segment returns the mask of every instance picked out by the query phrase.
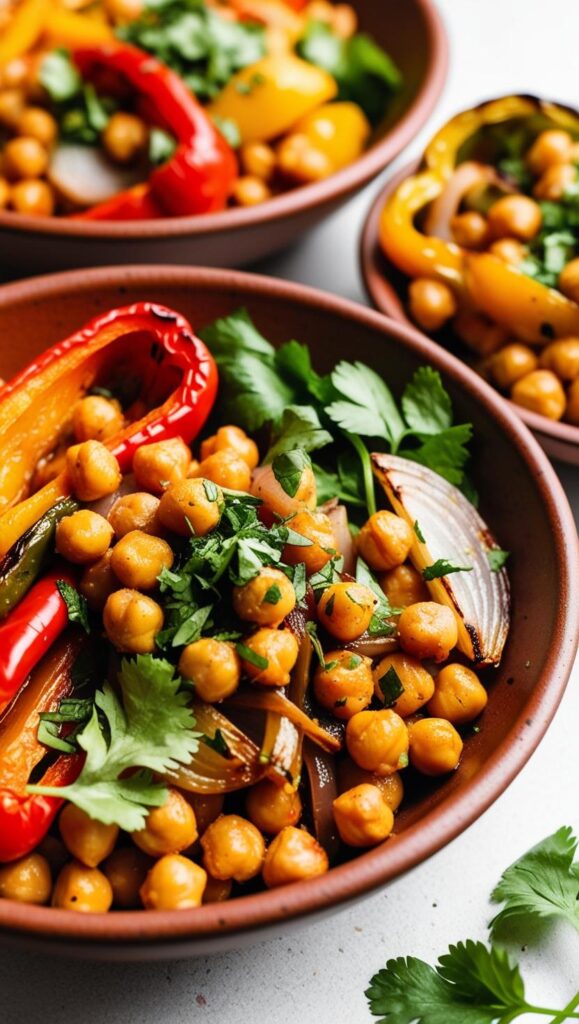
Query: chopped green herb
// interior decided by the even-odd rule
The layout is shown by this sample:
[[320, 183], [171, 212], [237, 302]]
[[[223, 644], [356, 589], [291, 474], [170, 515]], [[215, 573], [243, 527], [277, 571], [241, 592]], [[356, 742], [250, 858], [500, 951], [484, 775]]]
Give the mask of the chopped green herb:
[[346, 669], [352, 671], [359, 667], [362, 662], [361, 656], [355, 654], [351, 656], [346, 665]]
[[419, 525], [418, 520], [415, 520], [413, 528], [415, 533], [421, 543], [426, 543], [425, 538]]
[[60, 579], [55, 582], [59, 592], [67, 607], [68, 617], [70, 622], [79, 624], [87, 634], [90, 633], [90, 624], [88, 616], [88, 605], [85, 597], [78, 592], [75, 587], [64, 580]]
[[159, 166], [171, 159], [174, 154], [177, 144], [175, 138], [165, 131], [157, 127], [151, 127], [149, 134], [149, 161], [154, 166]]
[[493, 549], [489, 549], [487, 553], [488, 561], [492, 572], [498, 572], [503, 568], [509, 558], [510, 552], [495, 548]]
[[335, 594], [332, 594], [327, 602], [325, 606], [324, 613], [327, 617], [331, 617], [333, 613], [335, 601]]
[[333, 660], [329, 662], [324, 662], [323, 667], [324, 671], [330, 672], [339, 665], [339, 660]]
[[463, 571], [468, 572], [472, 571], [472, 567], [462, 566], [454, 566], [445, 559], [438, 559], [436, 562], [424, 569], [422, 574], [425, 581], [431, 581], [435, 579], [443, 577], [450, 574]]
[[211, 116], [215, 126], [231, 147], [233, 149], [239, 149], [242, 142], [242, 137], [237, 122], [231, 118], [223, 118], [213, 113]]
[[264, 670], [268, 668], [269, 664], [269, 660], [255, 652], [244, 644], [242, 643], [237, 643], [236, 648], [239, 655], [242, 659], [260, 670]]
[[273, 605], [277, 604], [280, 600], [282, 596], [280, 588], [277, 584], [273, 584], [273, 585], [269, 587], [264, 596], [263, 602]]
[[231, 758], [231, 751], [227, 742], [220, 728], [217, 728], [212, 738], [204, 734], [201, 739], [204, 744], [208, 746], [221, 756], [227, 759]]
[[217, 502], [219, 498], [219, 491], [216, 485], [211, 481], [204, 479], [203, 486], [207, 500], [210, 502]]
[[322, 668], [325, 668], [325, 657], [318, 635], [316, 622], [308, 621], [305, 627], [315, 653]]
[[384, 698], [384, 706], [388, 708], [392, 707], [398, 699], [405, 691], [405, 689], [395, 668], [392, 665], [383, 676], [379, 680], [379, 686]]

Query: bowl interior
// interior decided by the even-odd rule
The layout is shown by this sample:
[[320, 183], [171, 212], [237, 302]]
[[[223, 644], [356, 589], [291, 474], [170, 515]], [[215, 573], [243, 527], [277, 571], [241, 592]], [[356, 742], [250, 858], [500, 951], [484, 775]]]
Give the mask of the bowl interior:
[[[405, 179], [416, 172], [419, 165], [417, 161], [405, 167], [388, 181], [373, 203], [364, 226], [360, 244], [360, 260], [363, 279], [369, 296], [374, 304], [380, 311], [404, 324], [413, 325], [406, 307], [408, 279], [385, 255], [379, 243], [379, 228], [381, 212], [388, 199]], [[553, 421], [523, 408], [505, 399], [511, 408], [532, 431], [545, 451], [552, 457], [579, 466], [579, 427], [568, 423]], [[472, 366], [475, 361], [472, 353], [451, 330], [439, 331], [434, 340]]]
[[309, 344], [315, 368], [324, 373], [342, 358], [364, 360], [384, 376], [397, 394], [419, 364], [429, 361], [441, 370], [455, 406], [457, 420], [474, 423], [473, 479], [480, 495], [481, 510], [502, 546], [513, 553], [509, 563], [513, 593], [512, 630], [501, 668], [489, 677], [490, 699], [480, 732], [469, 735], [461, 768], [446, 780], [417, 787], [397, 819], [396, 839], [335, 869], [322, 879], [190, 912], [150, 914], [124, 913], [92, 917], [0, 902], [0, 930], [14, 928], [55, 936], [113, 940], [171, 939], [244, 928], [331, 905], [366, 891], [412, 866], [460, 832], [499, 795], [529, 757], [555, 711], [571, 667], [577, 636], [576, 586], [572, 586], [576, 554], [576, 534], [562, 490], [545, 457], [502, 400], [472, 372], [417, 333], [353, 304], [298, 286], [231, 272], [138, 267], [57, 275], [0, 288], [0, 375], [7, 378], [44, 348], [67, 335], [99, 311], [140, 300], [155, 300], [181, 311], [196, 328], [245, 304], [262, 332], [276, 343], [295, 337]]

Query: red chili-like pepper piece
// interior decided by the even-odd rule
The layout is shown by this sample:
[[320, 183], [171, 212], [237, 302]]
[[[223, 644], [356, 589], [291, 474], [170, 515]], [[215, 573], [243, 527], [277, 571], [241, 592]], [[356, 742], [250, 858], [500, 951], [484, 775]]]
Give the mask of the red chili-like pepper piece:
[[146, 183], [137, 185], [114, 196], [109, 200], [92, 207], [80, 214], [74, 215], [74, 219], [93, 220], [113, 220], [124, 221], [158, 219], [165, 215], [163, 210], [152, 194], [150, 185]]
[[[21, 858], [31, 852], [45, 836], [64, 800], [53, 796], [22, 794], [8, 788], [0, 788], [0, 862], [6, 862]], [[54, 765], [49, 768], [42, 778], [41, 783], [47, 786], [64, 786], [74, 781], [79, 774], [82, 764], [82, 758], [77, 756], [59, 757]]]
[[[128, 81], [156, 124], [172, 134], [178, 142], [176, 151], [168, 161], [152, 172], [149, 181], [151, 199], [169, 216], [185, 216], [214, 212], [224, 209], [238, 170], [234, 152], [180, 77], [152, 56], [129, 44], [113, 43], [99, 46], [78, 48], [73, 51], [73, 58], [83, 78], [93, 82], [104, 71], [113, 71]], [[84, 214], [94, 220], [103, 217], [103, 206], [107, 207], [109, 217], [115, 218], [114, 198]], [[126, 219], [127, 194], [120, 193], [118, 217]]]
[[5, 708], [19, 690], [33, 668], [47, 652], [69, 623], [67, 607], [56, 585], [56, 581], [62, 579], [74, 586], [75, 580], [68, 567], [63, 566], [50, 572], [37, 582], [4, 621], [0, 625], [0, 712]]

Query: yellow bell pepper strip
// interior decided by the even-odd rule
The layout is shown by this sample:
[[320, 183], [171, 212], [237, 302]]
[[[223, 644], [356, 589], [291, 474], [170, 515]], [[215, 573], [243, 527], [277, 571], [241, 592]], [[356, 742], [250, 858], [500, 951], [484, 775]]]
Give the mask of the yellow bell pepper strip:
[[210, 116], [235, 121], [243, 143], [270, 140], [286, 133], [303, 117], [311, 111], [334, 98], [338, 90], [336, 80], [325, 71], [289, 53], [268, 56], [240, 70], [228, 83], [219, 95], [207, 108]]
[[24, 55], [35, 46], [43, 32], [50, 9], [50, 0], [22, 0], [12, 16], [7, 28], [0, 37], [0, 65]]
[[463, 281], [464, 258], [462, 251], [456, 244], [433, 237], [425, 236], [415, 225], [414, 220], [418, 213], [441, 194], [443, 183], [440, 177], [429, 171], [406, 179], [388, 200], [382, 212], [379, 229], [379, 240], [384, 253], [392, 263], [410, 277], [431, 277], [439, 279], [460, 289]]
[[308, 114], [294, 125], [293, 132], [305, 135], [315, 149], [327, 156], [334, 172], [349, 165], [360, 156], [365, 147], [371, 132], [370, 123], [359, 106], [352, 102], [335, 102], [321, 106]]
[[508, 328], [517, 337], [531, 344], [544, 345], [554, 338], [579, 336], [579, 306], [556, 290], [548, 287], [525, 275], [515, 267], [506, 263], [490, 253], [467, 255], [465, 280], [467, 292], [474, 306], [500, 324]]
[[43, 41], [52, 46], [61, 46], [72, 49], [78, 47], [96, 45], [108, 42], [114, 38], [111, 26], [103, 20], [63, 8], [55, 7], [48, 10], [43, 33]]

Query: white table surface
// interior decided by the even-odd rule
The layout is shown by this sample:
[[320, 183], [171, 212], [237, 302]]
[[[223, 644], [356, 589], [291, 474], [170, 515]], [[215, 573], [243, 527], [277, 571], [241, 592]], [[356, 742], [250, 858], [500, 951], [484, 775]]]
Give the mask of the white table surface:
[[[188, 1024], [193, 1021], [208, 1024], [294, 1024], [362, 1024], [371, 1020], [363, 993], [371, 976], [390, 956], [415, 955], [433, 962], [449, 943], [469, 937], [485, 939], [490, 910], [487, 895], [505, 867], [531, 845], [564, 823], [579, 829], [578, 781], [579, 669], [576, 665], [564, 702], [540, 749], [503, 797], [465, 834], [409, 875], [355, 908], [281, 939], [239, 952], [199, 961], [138, 965], [94, 964], [0, 952], [0, 1019], [8, 1024]], [[452, 67], [444, 96], [427, 129], [431, 130], [460, 108], [503, 91], [534, 92], [577, 103], [577, 40], [579, 36], [579, 3], [569, 0], [439, 0], [451, 35]], [[306, 282], [364, 302], [356, 261], [359, 230], [377, 183], [288, 253], [259, 267], [264, 272]], [[579, 986], [579, 937], [563, 926], [554, 928], [539, 949], [519, 951], [531, 999], [538, 1005], [564, 1007]], [[560, 476], [579, 515], [579, 472], [562, 467]], [[406, 154], [420, 152], [419, 138]]]

